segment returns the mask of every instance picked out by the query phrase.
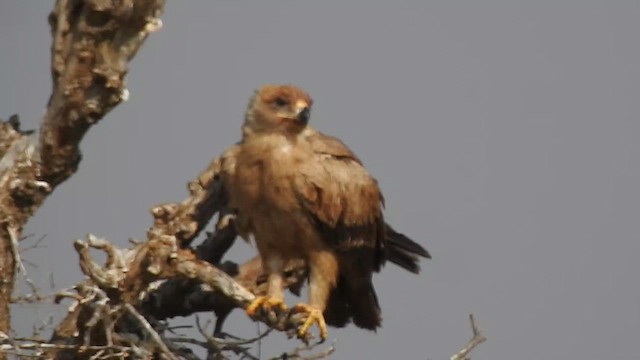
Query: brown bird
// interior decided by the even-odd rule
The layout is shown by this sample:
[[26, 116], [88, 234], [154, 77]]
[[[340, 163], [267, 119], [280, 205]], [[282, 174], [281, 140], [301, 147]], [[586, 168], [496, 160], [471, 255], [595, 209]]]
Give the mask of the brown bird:
[[336, 138], [320, 133], [308, 125], [313, 100], [302, 89], [289, 85], [266, 85], [259, 89], [250, 100], [242, 130], [242, 141], [228, 151], [223, 179], [230, 207], [236, 211], [236, 226], [240, 235], [247, 240], [252, 235], [257, 246], [267, 278], [267, 294], [256, 299], [246, 310], [251, 317], [260, 309], [285, 311], [283, 274], [285, 265], [289, 260], [300, 259], [305, 261], [309, 269], [309, 302], [297, 304], [291, 311], [306, 314], [306, 320], [298, 330], [298, 335], [303, 338], [315, 322], [320, 330], [320, 337], [324, 340], [327, 335], [326, 323], [342, 327], [351, 320], [359, 327], [374, 330], [381, 325], [381, 312], [372, 282], [372, 273], [379, 271], [387, 259], [412, 272], [418, 273], [418, 256], [431, 257], [425, 249], [385, 223], [383, 216], [384, 199], [376, 181], [366, 170], [359, 159], [346, 145]]

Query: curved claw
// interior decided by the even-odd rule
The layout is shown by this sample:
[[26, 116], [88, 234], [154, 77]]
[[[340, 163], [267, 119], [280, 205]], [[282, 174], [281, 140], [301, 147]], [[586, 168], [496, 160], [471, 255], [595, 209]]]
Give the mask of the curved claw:
[[321, 342], [325, 341], [327, 337], [327, 327], [322, 311], [316, 308], [306, 304], [300, 303], [295, 306], [292, 310], [293, 313], [306, 313], [307, 317], [305, 321], [302, 326], [298, 330], [298, 337], [302, 339], [306, 338], [308, 330], [315, 322], [318, 326], [320, 333]]
[[264, 309], [268, 311], [275, 309], [282, 311], [286, 311], [287, 307], [283, 300], [267, 296], [257, 296], [255, 300], [247, 307], [245, 311], [251, 317], [255, 317], [259, 309]]

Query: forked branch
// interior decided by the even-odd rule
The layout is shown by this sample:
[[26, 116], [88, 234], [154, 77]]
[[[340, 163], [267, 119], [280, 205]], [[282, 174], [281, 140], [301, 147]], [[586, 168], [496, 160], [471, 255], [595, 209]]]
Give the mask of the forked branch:
[[481, 333], [477, 325], [474, 315], [470, 313], [470, 321], [472, 329], [473, 335], [470, 341], [458, 352], [451, 357], [450, 360], [468, 360], [470, 352], [475, 348], [482, 343], [486, 341], [486, 337]]

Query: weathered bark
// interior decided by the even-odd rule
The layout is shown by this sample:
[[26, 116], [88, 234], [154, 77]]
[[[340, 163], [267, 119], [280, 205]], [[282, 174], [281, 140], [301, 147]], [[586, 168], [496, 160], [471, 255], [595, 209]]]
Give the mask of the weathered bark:
[[125, 85], [128, 63], [134, 56], [150, 32], [159, 28], [164, 0], [128, 0], [114, 1], [92, 0], [58, 0], [49, 18], [53, 39], [51, 65], [52, 69], [53, 87], [44, 118], [38, 133], [20, 132], [15, 120], [0, 123], [0, 271], [2, 278], [0, 285], [0, 330], [5, 332], [10, 328], [9, 304], [16, 274], [16, 242], [28, 220], [57, 186], [75, 173], [81, 158], [79, 144], [88, 129], [128, 96]]
[[48, 191], [44, 183], [40, 183], [32, 180], [33, 157], [36, 147], [36, 138], [33, 133], [20, 132], [18, 118], [14, 116], [10, 121], [0, 123], [0, 181], [0, 273], [2, 277], [0, 284], [0, 331], [6, 331], [10, 326], [9, 304], [14, 286], [15, 276], [18, 270], [17, 255], [18, 247], [17, 243], [21, 232], [22, 226], [29, 217], [34, 201]]

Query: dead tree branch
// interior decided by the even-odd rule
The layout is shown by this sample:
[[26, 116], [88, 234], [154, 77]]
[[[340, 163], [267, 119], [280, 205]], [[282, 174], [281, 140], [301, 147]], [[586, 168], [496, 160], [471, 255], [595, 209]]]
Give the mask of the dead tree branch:
[[121, 102], [129, 98], [125, 82], [129, 61], [133, 58], [148, 35], [160, 27], [160, 20], [165, 0], [117, 1], [85, 0], [58, 0], [49, 18], [53, 40], [51, 65], [52, 69], [53, 88], [39, 132], [27, 132], [19, 130], [19, 122], [15, 116], [6, 122], [0, 122], [0, 226], [0, 273], [4, 275], [0, 287], [0, 331], [7, 331], [10, 325], [9, 304], [15, 281], [17, 257], [10, 239], [9, 228], [16, 232], [18, 239], [24, 225], [56, 187], [75, 173], [81, 158], [79, 145], [87, 130]]
[[476, 323], [474, 315], [470, 313], [470, 321], [472, 329], [473, 335], [470, 341], [458, 352], [451, 357], [450, 360], [469, 360], [469, 355], [472, 350], [480, 344], [486, 341], [485, 337], [480, 331]]
[[[215, 213], [227, 214], [218, 176], [228, 152], [214, 161], [189, 185], [190, 195], [182, 202], [159, 205], [151, 209], [155, 224], [147, 231], [147, 241], [127, 249], [118, 249], [106, 240], [89, 235], [86, 242], [78, 240], [73, 244], [80, 257], [80, 267], [89, 280], [76, 287], [80, 299], [74, 302], [66, 319], [60, 323], [52, 340], [57, 343], [84, 345], [103, 345], [107, 335], [96, 330], [105, 328], [92, 323], [92, 328], [87, 327], [87, 319], [105, 312], [96, 312], [96, 304], [103, 300], [94, 294], [99, 293], [107, 295], [113, 316], [105, 318], [120, 330], [111, 336], [117, 346], [125, 344], [117, 337], [138, 336], [141, 331], [149, 335], [155, 346], [146, 346], [145, 351], [165, 353], [173, 346], [159, 347], [159, 340], [163, 338], [162, 331], [156, 330], [158, 322], [170, 316], [192, 314], [198, 311], [214, 311], [219, 316], [214, 334], [220, 334], [223, 318], [234, 308], [244, 308], [255, 299], [256, 295], [266, 292], [260, 259], [256, 258], [240, 266], [227, 262], [219, 267], [211, 262], [220, 262], [236, 236], [231, 216], [222, 215], [218, 222], [217, 231], [194, 251], [188, 245], [206, 225]], [[280, 331], [294, 331], [303, 319], [300, 315], [274, 314], [263, 314], [257, 319]], [[287, 275], [287, 283], [294, 291], [298, 291], [306, 274], [306, 270], [302, 263], [291, 263]], [[108, 254], [104, 265], [96, 264], [91, 255], [90, 248], [98, 249]], [[135, 308], [158, 333], [158, 337], [150, 332], [148, 326], [130, 311]], [[221, 349], [230, 350], [239, 349], [228, 344]], [[122, 306], [128, 311], [128, 315], [123, 315]]]
[[[317, 360], [326, 358], [330, 356], [335, 350], [335, 344], [332, 345], [323, 350], [313, 353], [312, 351], [320, 344], [314, 344], [310, 345], [300, 346], [287, 353], [281, 355], [270, 359], [271, 360]], [[306, 354], [304, 352], [312, 352]]]
[[177, 360], [177, 357], [169, 350], [164, 342], [158, 333], [153, 328], [143, 316], [139, 314], [137, 310], [130, 304], [124, 304], [124, 307], [127, 312], [134, 317], [147, 332], [151, 337], [156, 346], [161, 350], [162, 354], [171, 360]]

